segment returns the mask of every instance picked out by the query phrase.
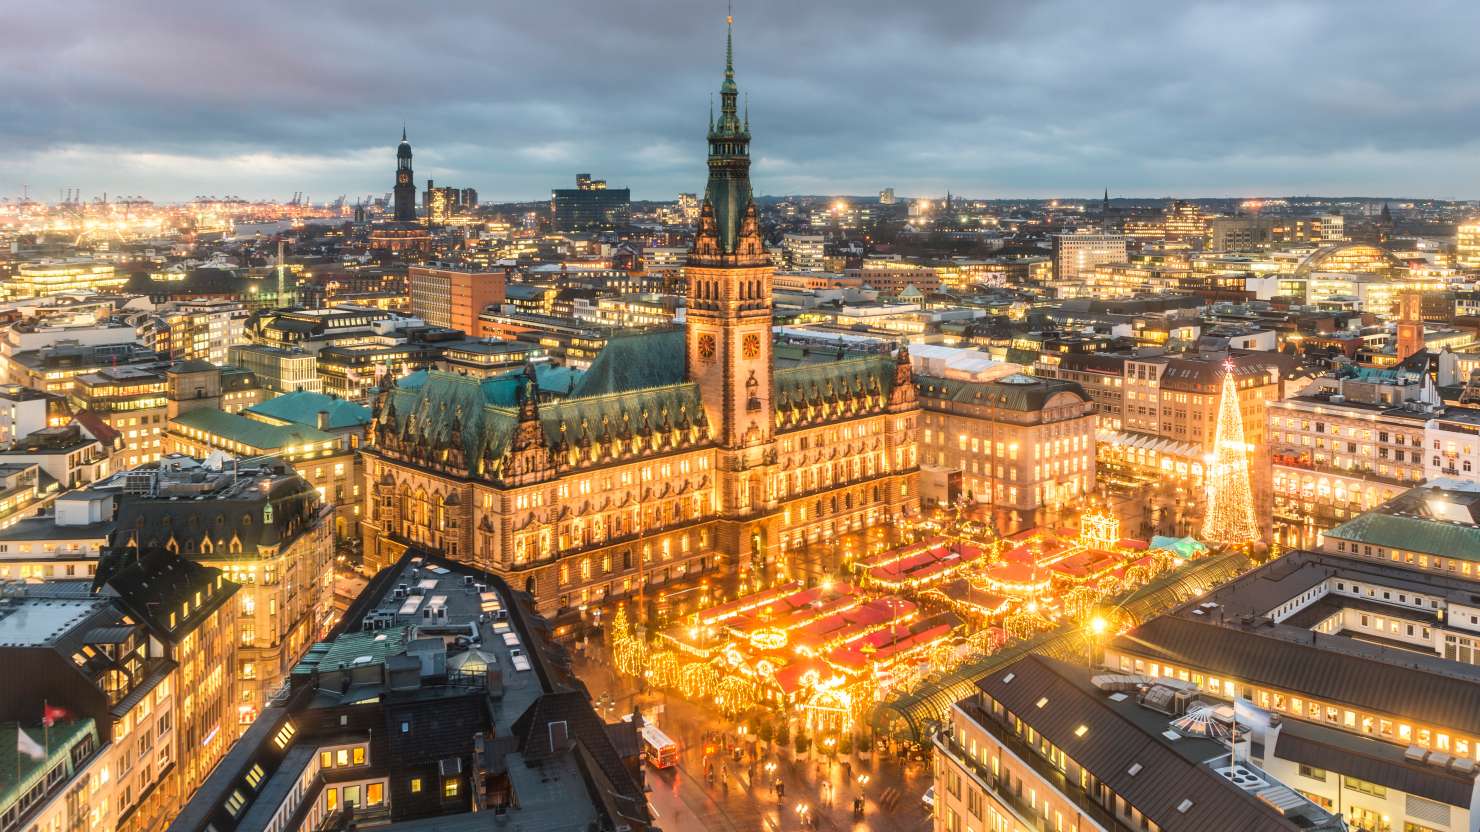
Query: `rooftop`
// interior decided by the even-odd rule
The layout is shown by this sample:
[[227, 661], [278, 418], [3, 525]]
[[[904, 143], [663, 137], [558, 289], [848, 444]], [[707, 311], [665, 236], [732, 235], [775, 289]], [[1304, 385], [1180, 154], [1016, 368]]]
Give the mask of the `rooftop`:
[[371, 412], [368, 407], [325, 394], [308, 391], [298, 391], [277, 396], [247, 408], [246, 412], [297, 425], [319, 429], [318, 413], [328, 414], [325, 429], [332, 430], [367, 426], [371, 420]]
[[244, 416], [201, 407], [176, 416], [170, 423], [181, 428], [198, 430], [210, 436], [235, 442], [260, 452], [274, 452], [308, 444], [337, 443], [336, 437], [317, 428], [299, 424], [277, 425]]
[[[1277, 559], [1115, 639], [1109, 647], [1120, 652], [1170, 662], [1280, 690], [1303, 693], [1323, 700], [1480, 736], [1480, 667], [1339, 634], [1327, 634], [1299, 625], [1300, 619], [1280, 615], [1292, 613], [1319, 594], [1342, 591], [1333, 585], [1387, 588], [1390, 595], [1413, 592], [1471, 602], [1474, 584], [1463, 579], [1323, 553], [1296, 551]], [[1425, 611], [1410, 601], [1408, 608], [1422, 615]]]
[[[396, 789], [407, 773], [455, 771], [507, 777], [514, 796], [511, 829], [647, 828], [649, 821], [639, 781], [616, 749], [581, 684], [570, 676], [565, 652], [550, 642], [542, 620], [532, 616], [529, 599], [492, 574], [413, 550], [374, 577], [326, 640], [313, 645], [293, 669], [286, 702], [266, 709], [180, 814], [170, 830], [261, 829], [284, 801], [292, 799], [303, 771], [320, 745], [369, 742], [369, 773], [390, 775], [390, 829], [422, 830], [486, 827], [492, 816], [469, 811], [465, 802], [432, 808]], [[233, 793], [249, 797], [241, 823], [234, 823], [225, 807]], [[295, 726], [287, 746], [274, 742], [286, 725]], [[260, 765], [268, 778], [256, 786], [250, 771]], [[305, 800], [315, 800], [322, 781], [315, 779]]]
[[[1135, 686], [1125, 677], [1091, 676], [1089, 669], [1031, 654], [979, 681], [979, 689], [1027, 724], [1164, 830], [1248, 829], [1257, 830], [1343, 829], [1339, 821], [1241, 758], [1241, 772], [1225, 772], [1231, 762], [1223, 728], [1231, 734], [1231, 715], [1218, 712], [1219, 703], [1186, 701], [1175, 684]], [[978, 711], [967, 713], [990, 728], [994, 718]], [[1247, 775], [1261, 782], [1248, 786], [1234, 780]], [[1195, 714], [1201, 719], [1185, 722], [1178, 718]]]
[[100, 598], [26, 598], [8, 601], [0, 610], [0, 647], [33, 647], [46, 645], [80, 625], [90, 617], [109, 606], [108, 600]]
[[1452, 481], [1440, 481], [1412, 489], [1326, 532], [1326, 538], [1392, 549], [1430, 554], [1480, 563], [1480, 491]]

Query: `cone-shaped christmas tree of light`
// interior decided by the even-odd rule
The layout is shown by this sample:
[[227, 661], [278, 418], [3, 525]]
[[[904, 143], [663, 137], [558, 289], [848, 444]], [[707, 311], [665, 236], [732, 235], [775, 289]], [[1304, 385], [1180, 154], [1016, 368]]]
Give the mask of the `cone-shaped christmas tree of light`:
[[1214, 447], [1205, 467], [1207, 508], [1202, 530], [1203, 541], [1211, 544], [1228, 545], [1251, 544], [1259, 539], [1259, 530], [1255, 517], [1249, 469], [1248, 453], [1236, 391], [1232, 362], [1226, 364], [1216, 427]]

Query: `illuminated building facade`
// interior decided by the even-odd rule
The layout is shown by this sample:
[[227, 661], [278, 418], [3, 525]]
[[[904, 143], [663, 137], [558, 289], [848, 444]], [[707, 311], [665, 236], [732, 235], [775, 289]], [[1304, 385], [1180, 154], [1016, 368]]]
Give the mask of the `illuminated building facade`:
[[[1476, 635], [1473, 569], [1467, 578], [1459, 565], [1474, 566], [1473, 519], [1464, 524], [1465, 544], [1447, 548], [1439, 563], [1414, 550], [1429, 548], [1458, 516], [1427, 514], [1423, 506], [1436, 495], [1423, 487], [1387, 507], [1352, 520], [1328, 533], [1324, 552], [1294, 551], [1112, 641], [1102, 654], [1109, 671], [1172, 681], [1221, 702], [1237, 701], [1280, 718], [1275, 722], [1245, 721], [1252, 742], [1240, 753], [1315, 803], [1343, 814], [1350, 828], [1364, 830], [1476, 830], [1476, 760], [1480, 758], [1480, 722], [1466, 702], [1480, 683], [1473, 648]], [[1452, 503], [1459, 514], [1472, 519], [1474, 494]]]
[[415, 264], [408, 269], [407, 280], [409, 289], [411, 314], [431, 325], [457, 330], [471, 336], [476, 335], [478, 318], [489, 306], [503, 303], [506, 277], [504, 270], [484, 271], [441, 265], [420, 266]]
[[1276, 540], [1287, 546], [1315, 546], [1319, 533], [1375, 507], [1426, 479], [1425, 446], [1426, 423], [1436, 415], [1420, 405], [1421, 385], [1399, 378], [1394, 371], [1364, 370], [1339, 384], [1268, 403], [1269, 454]]
[[787, 268], [805, 271], [822, 271], [825, 267], [825, 235], [816, 234], [787, 233], [783, 238], [782, 248]]
[[917, 292], [924, 293], [934, 292], [939, 289], [941, 282], [934, 269], [919, 264], [882, 258], [868, 258], [863, 261], [858, 273], [862, 283], [887, 295], [898, 296], [912, 286]]
[[814, 353], [778, 359], [772, 352], [772, 266], [763, 245], [749, 181], [749, 132], [738, 114], [733, 70], [727, 63], [720, 116], [709, 131], [709, 181], [689, 266], [687, 326], [611, 339], [566, 397], [541, 397], [530, 373], [481, 379], [436, 372], [406, 378], [380, 397], [366, 463], [365, 559], [372, 569], [395, 559], [407, 540], [440, 549], [452, 558], [473, 562], [534, 593], [541, 611], [565, 610], [727, 565], [728, 577], [787, 573], [789, 554], [808, 547], [831, 548], [841, 537], [916, 511], [918, 408], [907, 355]]
[[96, 583], [78, 580], [29, 585], [12, 597], [8, 614], [0, 620], [0, 657], [13, 674], [0, 715], [6, 722], [3, 739], [16, 747], [13, 771], [0, 784], [0, 814], [5, 829], [56, 829], [157, 830], [170, 823], [184, 800], [224, 754], [236, 736], [231, 667], [234, 650], [235, 609], [230, 597], [236, 589], [217, 572], [156, 551], [103, 564]]
[[[1241, 754], [1243, 781], [1230, 775], [1231, 762], [1212, 713], [1201, 723], [1181, 719], [1187, 712], [1161, 704], [1174, 698], [1174, 681], [1157, 685], [1153, 679], [1142, 692], [1111, 690], [1084, 667], [1032, 654], [982, 677], [974, 694], [952, 707], [946, 724], [932, 737], [935, 805], [933, 831], [984, 830], [1150, 830], [1168, 832], [1225, 829], [1343, 832], [1348, 828], [1335, 813], [1297, 795]], [[1212, 698], [1181, 707], [1216, 708]], [[1277, 808], [1269, 802], [1277, 789], [1282, 799]]]
[[1054, 282], [1059, 285], [1072, 286], [1079, 284], [1094, 267], [1107, 263], [1122, 263], [1127, 261], [1126, 237], [1120, 235], [1100, 234], [1058, 234], [1053, 237]]
[[234, 721], [249, 724], [285, 680], [295, 661], [328, 629], [332, 597], [333, 556], [329, 512], [309, 483], [277, 460], [241, 465], [234, 470], [207, 467], [190, 459], [166, 458], [157, 470], [132, 472], [119, 503], [117, 525], [111, 546], [114, 551], [159, 550], [219, 570], [237, 587], [236, 663], [209, 667], [203, 673], [223, 669], [234, 678], [235, 700], [227, 706]]
[[1055, 510], [1076, 504], [1095, 488], [1095, 406], [1081, 388], [1070, 382], [1011, 375], [992, 381], [975, 381], [919, 375], [915, 380], [922, 408], [920, 456], [922, 463], [961, 470], [963, 496], [1031, 518], [1040, 507]]
[[152, 345], [155, 350], [177, 360], [199, 360], [221, 365], [227, 364], [229, 346], [244, 343], [244, 325], [247, 314], [244, 304], [236, 301], [211, 300], [194, 302], [177, 301], [149, 316], [139, 324], [140, 340]]
[[1461, 268], [1474, 269], [1480, 268], [1480, 220], [1472, 219], [1459, 225], [1456, 230], [1455, 264]]
[[122, 289], [127, 282], [127, 276], [117, 273], [112, 263], [79, 258], [60, 260], [46, 260], [20, 264], [11, 278], [4, 283], [7, 296], [12, 299], [44, 296], [66, 291], [93, 292], [115, 292]]
[[256, 344], [232, 346], [229, 352], [231, 364], [241, 367], [252, 373], [266, 390], [279, 394], [301, 391], [322, 392], [323, 381], [319, 375], [317, 357], [315, 353], [296, 347], [279, 347]]

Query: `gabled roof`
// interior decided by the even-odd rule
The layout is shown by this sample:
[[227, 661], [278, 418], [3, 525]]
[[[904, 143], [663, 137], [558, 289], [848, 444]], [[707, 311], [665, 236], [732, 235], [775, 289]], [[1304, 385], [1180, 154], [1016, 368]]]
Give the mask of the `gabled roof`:
[[[136, 555], [117, 551], [110, 552], [101, 559], [95, 586], [105, 584], [118, 595], [119, 602], [136, 619], [145, 623], [158, 637], [174, 641], [193, 630], [197, 622], [206, 618], [222, 605], [237, 590], [237, 584], [221, 580], [222, 572], [157, 548]], [[177, 615], [172, 627], [170, 615], [183, 609], [189, 610], [185, 616]]]
[[572, 397], [587, 397], [678, 384], [687, 381], [687, 362], [685, 329], [673, 328], [632, 335], [619, 335], [610, 339], [572, 392]]
[[836, 360], [774, 369], [773, 374], [773, 401], [777, 410], [829, 404], [852, 397], [876, 396], [875, 405], [879, 407], [886, 403], [894, 387], [895, 373], [895, 358], [887, 353], [860, 355], [846, 355]]
[[1224, 829], [1257, 830], [1294, 830], [1300, 827], [1278, 815], [1274, 809], [1246, 794], [1205, 765], [1182, 755], [1069, 676], [1081, 670], [1063, 662], [1031, 654], [979, 681], [979, 687], [1013, 713], [1164, 830], [1171, 832]]
[[568, 747], [559, 747], [559, 731], [552, 732], [551, 724], [563, 723], [566, 737], [585, 746], [605, 775], [622, 794], [633, 797], [641, 797], [642, 789], [631, 777], [610, 737], [607, 726], [596, 714], [585, 692], [572, 689], [552, 691], [541, 696], [513, 722], [511, 731], [519, 740], [520, 753], [529, 764], [536, 765], [567, 752]]
[[1115, 648], [1129, 653], [1197, 667], [1264, 686], [1296, 692], [1374, 712], [1404, 716], [1480, 736], [1480, 679], [1459, 676], [1465, 666], [1454, 664], [1453, 673], [1440, 671], [1406, 654], [1400, 657], [1390, 650], [1386, 661], [1364, 653], [1368, 645], [1340, 637], [1309, 633], [1309, 640], [1298, 643], [1267, 629], [1254, 630], [1191, 619], [1175, 613], [1155, 618], [1114, 641]]

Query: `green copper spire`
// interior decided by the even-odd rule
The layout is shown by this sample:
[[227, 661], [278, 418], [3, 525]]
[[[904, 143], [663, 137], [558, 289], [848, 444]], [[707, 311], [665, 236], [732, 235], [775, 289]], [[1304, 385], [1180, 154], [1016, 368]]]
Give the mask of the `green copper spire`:
[[705, 198], [712, 206], [717, 224], [720, 248], [723, 253], [735, 252], [741, 222], [752, 201], [751, 187], [748, 179], [749, 155], [748, 100], [746, 118], [742, 121], [737, 107], [738, 91], [734, 76], [733, 53], [733, 16], [727, 18], [725, 72], [720, 91], [721, 105], [717, 120], [711, 112], [711, 123], [708, 135], [709, 151], [708, 159], [709, 175]]
[[727, 19], [727, 35], [726, 58], [725, 80], [722, 86], [723, 91], [734, 93], [736, 89], [734, 80], [733, 57], [733, 40], [732, 36], [733, 26], [733, 16], [729, 15]]

